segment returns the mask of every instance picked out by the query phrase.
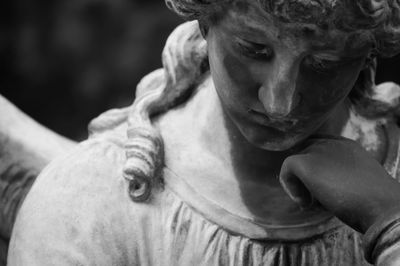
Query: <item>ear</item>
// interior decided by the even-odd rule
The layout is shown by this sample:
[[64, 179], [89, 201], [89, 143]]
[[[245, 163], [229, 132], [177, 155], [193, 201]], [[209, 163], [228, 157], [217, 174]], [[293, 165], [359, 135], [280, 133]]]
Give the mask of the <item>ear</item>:
[[203, 20], [199, 20], [198, 22], [199, 22], [200, 33], [201, 32], [203, 38], [206, 39], [207, 39], [207, 36], [209, 27], [208, 23], [207, 23]]

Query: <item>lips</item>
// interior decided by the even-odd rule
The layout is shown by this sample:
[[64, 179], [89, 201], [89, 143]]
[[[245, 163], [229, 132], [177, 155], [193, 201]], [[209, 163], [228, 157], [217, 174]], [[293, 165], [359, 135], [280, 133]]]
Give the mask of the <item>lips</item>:
[[251, 109], [250, 108], [248, 112], [252, 115], [253, 120], [257, 123], [265, 126], [270, 127], [283, 131], [285, 131], [292, 128], [298, 123], [298, 119], [273, 118], [261, 112]]

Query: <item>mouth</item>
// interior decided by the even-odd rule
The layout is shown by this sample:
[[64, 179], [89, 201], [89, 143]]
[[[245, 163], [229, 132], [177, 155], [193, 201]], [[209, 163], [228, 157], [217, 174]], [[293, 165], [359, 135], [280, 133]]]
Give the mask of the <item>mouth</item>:
[[252, 115], [252, 118], [255, 123], [260, 124], [264, 126], [274, 128], [281, 131], [286, 131], [294, 127], [298, 123], [298, 119], [278, 118], [274, 118], [269, 116], [262, 112], [257, 111], [252, 109], [248, 109], [248, 113]]

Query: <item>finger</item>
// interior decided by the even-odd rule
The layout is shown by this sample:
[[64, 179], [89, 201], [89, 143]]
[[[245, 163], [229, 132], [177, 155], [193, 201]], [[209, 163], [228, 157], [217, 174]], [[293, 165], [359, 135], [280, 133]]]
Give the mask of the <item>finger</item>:
[[341, 136], [325, 134], [312, 134], [314, 135], [310, 135], [307, 139], [304, 140], [303, 145], [303, 146], [305, 149], [313, 145], [318, 144], [328, 143], [345, 142], [350, 141], [349, 139]]
[[307, 154], [311, 152], [311, 150], [315, 150], [315, 148], [320, 147], [324, 147], [327, 145], [335, 145], [338, 143], [346, 143], [351, 142], [353, 141], [349, 139], [341, 136], [325, 134], [315, 134], [311, 135], [306, 139], [298, 146], [297, 147], [297, 154]]
[[301, 154], [296, 156], [292, 156], [287, 158], [283, 163], [279, 177], [279, 180], [284, 190], [291, 199], [298, 204], [303, 208], [309, 208], [313, 203], [313, 196], [304, 184], [299, 177], [303, 177], [305, 173], [304, 168], [301, 162]]
[[332, 135], [326, 134], [313, 134], [308, 137], [294, 147], [292, 149], [293, 152], [297, 154], [303, 154], [308, 152], [308, 148], [309, 148], [314, 145], [321, 143], [325, 143], [327, 141], [332, 140], [330, 141], [341, 140], [347, 140], [346, 138], [339, 136]]

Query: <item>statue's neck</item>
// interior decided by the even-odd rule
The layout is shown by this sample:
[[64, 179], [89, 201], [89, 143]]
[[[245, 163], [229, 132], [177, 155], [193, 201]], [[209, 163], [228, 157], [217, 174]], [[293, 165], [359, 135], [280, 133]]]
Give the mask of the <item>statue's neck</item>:
[[[201, 137], [205, 147], [223, 161], [230, 163], [233, 168], [237, 178], [242, 179], [247, 181], [251, 179], [256, 180], [265, 180], [271, 178], [275, 180], [280, 171], [281, 166], [284, 160], [289, 156], [298, 152], [300, 145], [289, 150], [281, 151], [272, 151], [263, 149], [252, 144], [245, 138], [236, 125], [225, 111], [221, 104], [212, 82], [207, 87], [207, 92], [204, 98], [207, 98], [207, 104], [202, 105], [199, 115], [204, 117], [199, 121], [204, 121], [204, 124], [198, 124]], [[348, 109], [344, 103], [335, 110], [328, 121], [323, 126], [319, 128], [318, 133], [334, 135], [339, 135], [348, 118]]]
[[229, 211], [230, 213], [266, 224], [283, 225], [301, 224], [320, 219], [326, 216], [320, 214], [320, 210], [303, 212], [284, 192], [277, 178], [283, 160], [295, 151], [273, 152], [260, 149], [248, 142], [224, 112], [211, 80], [208, 79], [188, 102], [167, 112], [155, 122], [163, 135], [165, 150], [165, 165], [180, 177], [206, 199]]
[[219, 158], [231, 166], [235, 172], [236, 178], [245, 180], [254, 179], [260, 180], [260, 176], [266, 177], [276, 175], [278, 170], [283, 161], [289, 154], [286, 152], [274, 152], [261, 149], [248, 142], [222, 107], [214, 88], [210, 88], [209, 94], [213, 100], [213, 104], [208, 106], [204, 111], [203, 115], [208, 118], [203, 120], [207, 122], [207, 126], [201, 126], [202, 135], [201, 136], [204, 141], [204, 147], [215, 154]]

